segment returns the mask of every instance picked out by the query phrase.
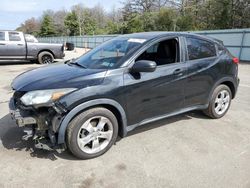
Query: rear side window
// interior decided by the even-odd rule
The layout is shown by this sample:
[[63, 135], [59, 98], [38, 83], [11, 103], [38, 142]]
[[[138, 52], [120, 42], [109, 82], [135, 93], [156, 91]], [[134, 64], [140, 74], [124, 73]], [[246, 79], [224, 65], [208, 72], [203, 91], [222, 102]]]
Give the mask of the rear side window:
[[0, 32], [0, 41], [4, 41], [5, 39], [5, 32]]
[[225, 51], [225, 48], [221, 45], [217, 45], [218, 47], [218, 53], [221, 54]]
[[20, 37], [19, 33], [15, 32], [9, 32], [9, 41], [21, 41], [21, 37]]
[[212, 57], [216, 56], [216, 50], [215, 45], [211, 42], [207, 42], [209, 41], [199, 39], [191, 38], [186, 38], [187, 42], [188, 55], [189, 59], [189, 60], [193, 60], [205, 58]]

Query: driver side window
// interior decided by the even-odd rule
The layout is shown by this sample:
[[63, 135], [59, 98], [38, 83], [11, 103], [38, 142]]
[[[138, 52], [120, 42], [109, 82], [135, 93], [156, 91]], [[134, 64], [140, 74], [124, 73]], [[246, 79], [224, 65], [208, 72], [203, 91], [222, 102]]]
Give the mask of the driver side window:
[[158, 42], [159, 43], [154, 44], [151, 46], [140, 55], [136, 60], [136, 61], [143, 60], [148, 60], [156, 62], [157, 66], [180, 62], [179, 44], [177, 39], [173, 38], [175, 39], [170, 39]]

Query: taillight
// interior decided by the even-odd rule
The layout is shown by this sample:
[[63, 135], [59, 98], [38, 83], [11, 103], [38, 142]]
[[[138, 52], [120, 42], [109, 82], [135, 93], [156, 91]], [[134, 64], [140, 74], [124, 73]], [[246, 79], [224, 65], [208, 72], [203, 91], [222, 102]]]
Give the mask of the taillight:
[[239, 59], [235, 57], [233, 59], [233, 63], [238, 64], [239, 64]]

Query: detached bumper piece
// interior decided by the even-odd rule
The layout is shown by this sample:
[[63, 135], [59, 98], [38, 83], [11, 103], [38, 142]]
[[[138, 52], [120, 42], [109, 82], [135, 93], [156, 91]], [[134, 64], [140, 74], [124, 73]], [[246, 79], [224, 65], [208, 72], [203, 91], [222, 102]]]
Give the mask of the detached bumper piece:
[[12, 119], [15, 120], [16, 120], [17, 125], [20, 127], [22, 127], [26, 125], [30, 125], [35, 124], [37, 123], [35, 118], [31, 116], [30, 116], [26, 113], [25, 112], [21, 112], [20, 110], [15, 108], [14, 101], [14, 99], [12, 98], [9, 103], [10, 114]]
[[16, 120], [17, 125], [20, 127], [22, 127], [26, 125], [30, 125], [35, 124], [37, 123], [35, 118], [31, 117], [23, 117], [20, 112], [19, 110], [14, 110], [16, 111], [10, 111], [10, 112], [12, 119]]

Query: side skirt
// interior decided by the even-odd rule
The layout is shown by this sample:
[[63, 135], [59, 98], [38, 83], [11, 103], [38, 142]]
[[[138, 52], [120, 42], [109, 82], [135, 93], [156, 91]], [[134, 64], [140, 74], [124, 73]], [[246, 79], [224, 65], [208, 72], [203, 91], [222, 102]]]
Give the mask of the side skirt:
[[190, 111], [194, 110], [198, 110], [199, 108], [199, 110], [206, 109], [208, 106], [208, 104], [204, 105], [199, 105], [186, 108], [182, 109], [178, 111], [173, 112], [168, 114], [160, 115], [162, 116], [157, 116], [152, 118], [146, 119], [142, 121], [139, 123], [132, 125], [126, 127], [127, 131], [128, 132], [134, 130], [136, 128], [146, 124], [150, 123], [166, 118], [177, 115]]

